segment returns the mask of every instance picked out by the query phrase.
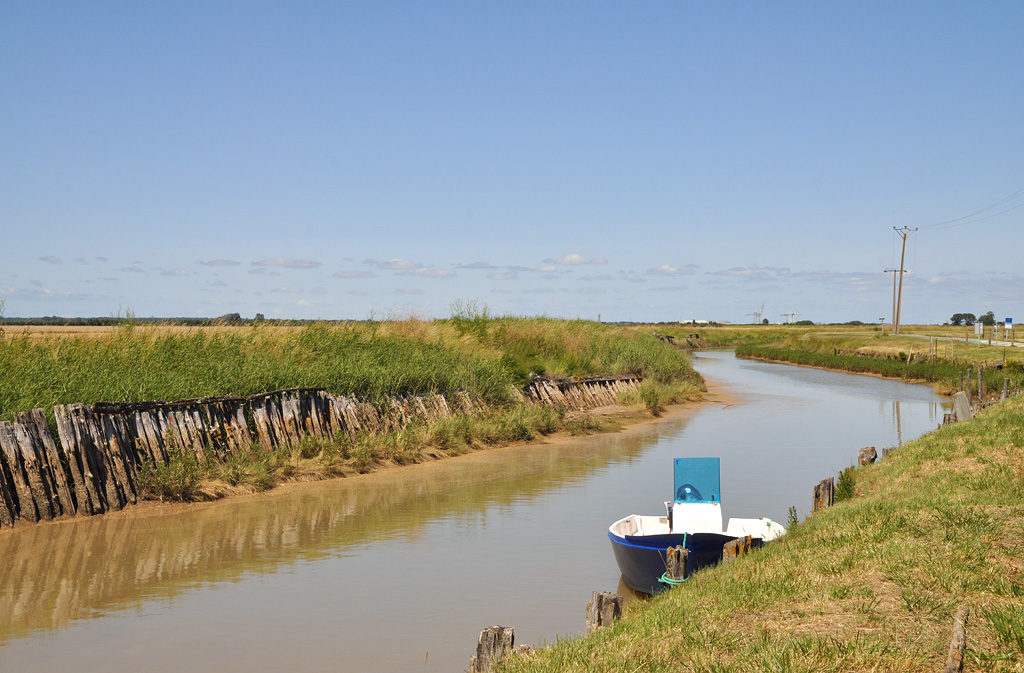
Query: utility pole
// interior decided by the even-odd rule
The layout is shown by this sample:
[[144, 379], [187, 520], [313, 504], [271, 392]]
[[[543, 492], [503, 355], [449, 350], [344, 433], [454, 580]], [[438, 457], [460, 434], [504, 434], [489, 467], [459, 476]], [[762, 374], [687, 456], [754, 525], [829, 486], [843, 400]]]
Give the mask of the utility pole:
[[892, 305], [891, 324], [895, 330], [896, 320], [897, 287], [897, 276], [895, 275], [898, 269], [885, 269], [884, 273], [893, 273], [893, 292]]
[[896, 311], [893, 334], [899, 334], [900, 315], [902, 292], [902, 285], [904, 268], [906, 241], [909, 234], [918, 231], [918, 228], [911, 229], [906, 227], [900, 228], [894, 227], [894, 231], [901, 235], [902, 239], [902, 247], [900, 267], [898, 271], [899, 275], [899, 291], [897, 296]]

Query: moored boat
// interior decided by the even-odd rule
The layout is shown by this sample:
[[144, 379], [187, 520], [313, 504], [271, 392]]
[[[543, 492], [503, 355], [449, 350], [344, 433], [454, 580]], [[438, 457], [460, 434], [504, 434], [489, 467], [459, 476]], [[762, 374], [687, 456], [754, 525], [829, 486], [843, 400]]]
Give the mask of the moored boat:
[[674, 499], [666, 502], [665, 516], [632, 514], [612, 524], [608, 532], [618, 566], [625, 582], [634, 590], [651, 594], [658, 593], [666, 586], [662, 578], [666, 569], [668, 549], [682, 545], [688, 552], [687, 575], [701, 568], [718, 563], [722, 559], [723, 546], [730, 541], [749, 535], [753, 546], [757, 547], [784, 534], [784, 527], [768, 518], [731, 518], [724, 528], [721, 506], [720, 471], [719, 457], [709, 458], [675, 458], [674, 463]]

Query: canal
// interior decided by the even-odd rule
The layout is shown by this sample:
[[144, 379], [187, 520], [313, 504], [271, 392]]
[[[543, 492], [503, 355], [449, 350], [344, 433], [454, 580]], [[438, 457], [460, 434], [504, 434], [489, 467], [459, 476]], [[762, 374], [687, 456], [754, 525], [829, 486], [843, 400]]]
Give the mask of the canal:
[[695, 367], [727, 392], [698, 410], [624, 433], [577, 438], [569, 442], [484, 451], [453, 459], [344, 480], [286, 486], [266, 494], [192, 506], [147, 509], [0, 532], [0, 671], [89, 673], [109, 670], [184, 671], [464, 671], [481, 628], [496, 624], [516, 627], [517, 642], [539, 645], [583, 632], [585, 604], [594, 590], [617, 590], [620, 580], [606, 535], [608, 524], [630, 513], [659, 514], [672, 489], [671, 461], [674, 456], [721, 456], [724, 517], [769, 517], [784, 524], [791, 505], [807, 516], [813, 484], [851, 464], [861, 446], [893, 447], [937, 427], [946, 403], [927, 387], [869, 377], [735, 359], [731, 352], [695, 353]]

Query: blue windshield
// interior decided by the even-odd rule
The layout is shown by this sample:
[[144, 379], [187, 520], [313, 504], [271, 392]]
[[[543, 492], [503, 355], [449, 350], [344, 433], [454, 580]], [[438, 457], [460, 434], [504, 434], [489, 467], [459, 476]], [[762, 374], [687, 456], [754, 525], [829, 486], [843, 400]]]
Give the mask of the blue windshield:
[[675, 458], [674, 463], [674, 472], [675, 502], [721, 503], [720, 484], [719, 457], [711, 458]]

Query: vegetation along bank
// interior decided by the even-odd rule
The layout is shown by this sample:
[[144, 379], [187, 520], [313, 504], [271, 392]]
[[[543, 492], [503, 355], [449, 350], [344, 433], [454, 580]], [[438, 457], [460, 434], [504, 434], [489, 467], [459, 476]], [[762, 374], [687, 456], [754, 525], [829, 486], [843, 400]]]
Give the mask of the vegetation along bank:
[[[268, 488], [282, 480], [337, 476], [450, 455], [494, 444], [527, 440], [560, 430], [579, 433], [601, 426], [558, 390], [576, 379], [601, 374], [613, 379], [594, 383], [605, 396], [589, 395], [593, 403], [620, 402], [658, 412], [665, 404], [698, 396], [704, 387], [684, 351], [639, 330], [578, 321], [500, 318], [474, 313], [440, 321], [405, 320], [376, 323], [320, 323], [301, 327], [225, 326], [204, 328], [144, 327], [129, 323], [111, 331], [55, 337], [7, 333], [0, 341], [0, 419], [0, 442], [5, 448], [0, 461], [15, 514], [35, 511], [37, 519], [68, 512], [97, 513], [143, 498], [191, 500]], [[87, 483], [77, 490], [75, 469], [101, 474], [92, 494]], [[7, 446], [39, 439], [25, 457], [8, 455]], [[533, 400], [520, 391], [540, 377], [555, 380], [546, 387], [532, 386]], [[48, 464], [34, 484], [27, 467], [34, 460]], [[96, 451], [90, 460], [68, 449], [75, 441]], [[62, 443], [51, 447], [41, 438], [48, 428]], [[39, 504], [41, 491], [54, 505]]]

